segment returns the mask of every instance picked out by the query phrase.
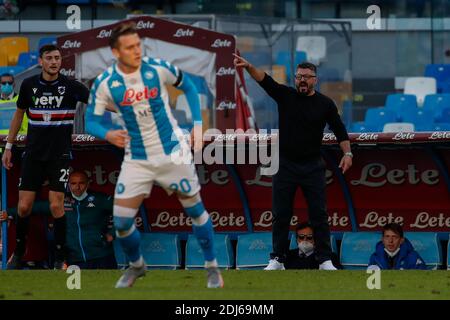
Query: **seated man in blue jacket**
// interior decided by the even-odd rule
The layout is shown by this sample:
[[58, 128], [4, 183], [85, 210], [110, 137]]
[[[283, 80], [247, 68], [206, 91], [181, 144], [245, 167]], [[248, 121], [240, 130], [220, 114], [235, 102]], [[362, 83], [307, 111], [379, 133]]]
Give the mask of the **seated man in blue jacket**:
[[[70, 195], [66, 196], [64, 202], [65, 214], [67, 218], [66, 223], [66, 264], [71, 265], [77, 265], [82, 269], [117, 269], [112, 242], [114, 238], [114, 230], [112, 218], [112, 212], [113, 200], [111, 196], [100, 193], [88, 191], [88, 178], [85, 172], [79, 171], [75, 171], [69, 175], [69, 183]], [[32, 215], [50, 215], [49, 205], [48, 201], [38, 201], [33, 204]], [[0, 222], [7, 219], [9, 217], [13, 219], [17, 214], [17, 210], [12, 208], [5, 212], [0, 212]]]
[[371, 255], [368, 269], [379, 269], [386, 270], [390, 269], [394, 270], [413, 269], [426, 269], [426, 265], [424, 261], [414, 249], [410, 241], [404, 237], [402, 227], [396, 223], [391, 223], [386, 225], [383, 229], [382, 241], [378, 242], [376, 246], [376, 251]]

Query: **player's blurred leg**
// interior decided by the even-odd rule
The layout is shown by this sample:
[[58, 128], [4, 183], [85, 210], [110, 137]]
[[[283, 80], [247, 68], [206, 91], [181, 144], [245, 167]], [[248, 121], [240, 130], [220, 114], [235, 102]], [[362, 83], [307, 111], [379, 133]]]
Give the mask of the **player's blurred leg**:
[[29, 221], [32, 208], [35, 197], [35, 192], [31, 191], [23, 191], [19, 191], [18, 215], [16, 229], [16, 246], [15, 250], [13, 254], [10, 258], [7, 264], [7, 269], [21, 269], [22, 265], [21, 261], [24, 254], [26, 250], [26, 243], [29, 227]]
[[49, 191], [50, 210], [54, 219], [55, 250], [55, 258], [54, 269], [64, 269], [65, 253], [66, 226], [66, 217], [64, 213], [64, 193], [61, 192]]
[[[136, 279], [145, 275], [145, 264], [140, 249], [140, 232], [135, 228], [134, 220], [137, 210], [136, 208], [131, 208], [115, 204], [114, 207], [114, 225], [116, 229], [116, 235], [128, 259], [130, 266], [121, 277], [116, 284], [116, 288], [124, 288], [133, 286]], [[141, 203], [143, 198], [142, 196], [140, 201]]]
[[199, 193], [198, 193], [191, 197], [186, 197], [179, 194], [179, 200], [186, 212], [188, 216], [192, 218], [193, 222], [193, 231], [203, 252], [205, 261], [205, 267], [208, 271], [208, 275], [207, 288], [216, 288], [223, 287], [223, 280], [219, 270], [214, 249], [214, 234], [212, 222], [208, 213], [205, 209], [200, 197]]

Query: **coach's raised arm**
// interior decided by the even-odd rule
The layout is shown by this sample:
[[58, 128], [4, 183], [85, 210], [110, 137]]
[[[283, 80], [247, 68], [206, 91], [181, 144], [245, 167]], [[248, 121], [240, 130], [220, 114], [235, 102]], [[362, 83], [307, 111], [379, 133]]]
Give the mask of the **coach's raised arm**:
[[265, 270], [284, 270], [284, 264], [288, 248], [288, 240], [289, 226], [293, 213], [293, 204], [296, 191], [299, 186], [303, 190], [309, 209], [309, 220], [314, 230], [314, 239], [316, 247], [316, 258], [320, 265], [319, 269], [330, 270], [336, 270], [331, 260], [330, 233], [326, 208], [325, 181], [325, 163], [321, 156], [320, 150], [322, 142], [324, 129], [327, 123], [336, 136], [343, 153], [339, 166], [344, 173], [352, 166], [352, 156], [349, 138], [345, 127], [338, 113], [335, 103], [329, 98], [314, 90], [317, 83], [317, 68], [313, 63], [303, 62], [296, 67], [295, 80], [295, 88], [279, 84], [263, 71], [253, 66], [250, 62], [235, 54], [234, 64], [236, 68], [243, 67], [273, 99], [277, 102], [279, 118], [280, 164], [278, 172], [273, 176], [272, 184], [273, 200], [273, 251], [268, 265]]

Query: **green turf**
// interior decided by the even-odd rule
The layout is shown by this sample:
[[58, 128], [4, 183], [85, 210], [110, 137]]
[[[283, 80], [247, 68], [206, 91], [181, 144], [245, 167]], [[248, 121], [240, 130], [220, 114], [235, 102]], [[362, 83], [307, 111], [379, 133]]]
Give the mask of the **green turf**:
[[114, 289], [115, 282], [119, 277], [122, 271], [81, 271], [81, 290], [68, 290], [66, 284], [69, 275], [63, 271], [25, 271], [0, 271], [0, 299], [176, 299], [219, 299], [223, 300], [232, 299], [349, 299], [450, 299], [450, 272], [442, 270], [438, 271], [386, 271], [381, 273], [381, 290], [370, 290], [365, 286], [369, 275], [364, 271], [340, 271], [334, 272], [313, 270], [309, 271], [242, 271], [232, 270], [223, 272], [225, 287], [221, 289], [206, 289], [206, 275], [204, 271], [188, 271], [184, 270], [170, 271], [153, 270], [148, 272], [145, 278], [139, 279], [133, 288], [123, 289]]

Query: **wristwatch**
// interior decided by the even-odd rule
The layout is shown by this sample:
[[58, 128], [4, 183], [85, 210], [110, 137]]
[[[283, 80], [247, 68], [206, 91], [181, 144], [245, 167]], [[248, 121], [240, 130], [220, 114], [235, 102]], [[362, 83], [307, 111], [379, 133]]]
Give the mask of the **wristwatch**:
[[352, 152], [348, 152], [344, 153], [344, 156], [349, 156], [347, 157], [353, 158], [353, 156]]

